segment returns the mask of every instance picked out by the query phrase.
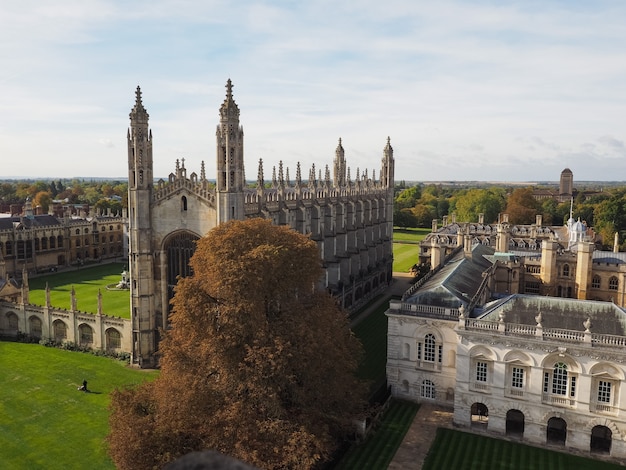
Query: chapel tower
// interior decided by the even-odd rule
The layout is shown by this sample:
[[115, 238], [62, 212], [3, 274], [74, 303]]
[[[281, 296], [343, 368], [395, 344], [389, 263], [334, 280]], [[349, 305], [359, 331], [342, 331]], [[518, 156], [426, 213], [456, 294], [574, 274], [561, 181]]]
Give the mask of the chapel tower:
[[143, 367], [157, 366], [153, 354], [156, 348], [156, 331], [159, 326], [155, 324], [155, 316], [150, 313], [154, 311], [154, 299], [152, 250], [151, 243], [152, 237], [151, 206], [153, 178], [152, 137], [148, 122], [149, 116], [142, 103], [140, 86], [136, 90], [136, 102], [130, 114], [130, 127], [127, 132], [129, 184], [128, 190], [129, 208], [129, 266], [131, 282], [131, 312], [133, 335], [133, 362], [137, 362]]
[[216, 177], [217, 183], [217, 195], [218, 223], [222, 223], [233, 219], [244, 220], [244, 193], [245, 179], [243, 149], [243, 128], [239, 123], [239, 109], [232, 96], [232, 83], [229, 78], [226, 85], [227, 95], [220, 109], [220, 122], [216, 130], [217, 144], [217, 173]]

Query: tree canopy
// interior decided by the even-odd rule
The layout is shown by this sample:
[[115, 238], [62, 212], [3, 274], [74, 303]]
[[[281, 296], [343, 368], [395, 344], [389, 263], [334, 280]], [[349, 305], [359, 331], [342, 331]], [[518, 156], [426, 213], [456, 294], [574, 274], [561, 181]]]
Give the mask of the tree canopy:
[[365, 386], [354, 375], [362, 353], [361, 345], [350, 330], [347, 315], [327, 293], [316, 288], [322, 272], [318, 249], [314, 241], [286, 227], [276, 226], [265, 220], [252, 219], [245, 221], [233, 221], [219, 226], [198, 242], [196, 251], [190, 262], [194, 275], [179, 280], [172, 303], [171, 325], [160, 344], [161, 372], [158, 378], [135, 389], [117, 391], [112, 395], [111, 431], [108, 441], [111, 456], [119, 469], [137, 469], [157, 467], [191, 451], [213, 449], [263, 468], [309, 468], [328, 459], [344, 437], [354, 431], [353, 421], [364, 409]]

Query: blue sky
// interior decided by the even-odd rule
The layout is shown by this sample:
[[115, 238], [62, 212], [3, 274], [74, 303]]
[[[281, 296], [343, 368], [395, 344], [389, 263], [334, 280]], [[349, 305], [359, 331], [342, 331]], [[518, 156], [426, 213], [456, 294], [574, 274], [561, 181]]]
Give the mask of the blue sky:
[[3, 0], [0, 4], [0, 177], [127, 177], [126, 134], [136, 86], [141, 86], [153, 133], [155, 175], [166, 177], [174, 168], [176, 159], [185, 157], [188, 170], [198, 172], [204, 159], [209, 177], [214, 177], [215, 131], [228, 77], [232, 79], [244, 129], [246, 177], [256, 179], [258, 159], [263, 158], [266, 178], [282, 159], [293, 177], [298, 160], [306, 172], [313, 162], [319, 168], [332, 163], [337, 142], [341, 136], [353, 178], [357, 169], [379, 172], [383, 148], [389, 135], [396, 157], [396, 180], [556, 181], [565, 166], [572, 169], [575, 180], [626, 180], [626, 1], [415, 1], [405, 0], [301, 1], [69, 0]]

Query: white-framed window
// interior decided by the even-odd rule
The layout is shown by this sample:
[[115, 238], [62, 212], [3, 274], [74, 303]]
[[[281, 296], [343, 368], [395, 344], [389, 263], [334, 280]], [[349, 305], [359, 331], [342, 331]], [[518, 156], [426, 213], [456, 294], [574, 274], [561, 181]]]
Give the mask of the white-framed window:
[[418, 364], [431, 368], [440, 368], [443, 360], [443, 345], [437, 339], [435, 335], [431, 333], [427, 333], [423, 338], [423, 341], [418, 341], [416, 345], [416, 353]]
[[485, 383], [487, 382], [488, 366], [487, 362], [481, 361], [477, 361], [476, 364], [476, 381]]
[[599, 380], [597, 390], [597, 402], [604, 404], [611, 404], [611, 396], [612, 382], [605, 380]]
[[426, 334], [424, 340], [424, 360], [430, 362], [435, 362], [435, 357], [436, 345], [435, 336], [432, 334]]
[[420, 395], [424, 398], [435, 399], [435, 386], [433, 382], [427, 379], [422, 381], [420, 389]]
[[517, 366], [513, 366], [511, 369], [511, 387], [515, 389], [524, 389], [524, 382], [525, 368]]
[[551, 370], [544, 370], [544, 377], [543, 386], [544, 400], [554, 404], [573, 406], [577, 391], [577, 375], [571, 371], [569, 365], [563, 362], [556, 362]]

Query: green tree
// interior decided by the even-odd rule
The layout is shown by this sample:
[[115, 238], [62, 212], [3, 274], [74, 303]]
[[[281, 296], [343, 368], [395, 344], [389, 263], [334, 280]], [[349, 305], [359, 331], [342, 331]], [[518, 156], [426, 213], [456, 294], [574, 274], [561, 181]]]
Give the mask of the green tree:
[[480, 213], [484, 214], [484, 219], [485, 223], [491, 223], [496, 221], [499, 213], [503, 210], [505, 204], [504, 191], [498, 188], [492, 188], [488, 189], [471, 189], [456, 198], [455, 209], [457, 220], [468, 222], [476, 222]]
[[399, 209], [410, 208], [414, 207], [418, 200], [421, 196], [421, 192], [419, 186], [415, 186], [402, 190], [395, 199], [394, 206], [397, 206]]
[[326, 292], [314, 288], [323, 273], [315, 241], [285, 227], [272, 225], [261, 218], [221, 224], [198, 242], [196, 251], [190, 262], [194, 275], [180, 280], [176, 288], [170, 326], [161, 343], [161, 374], [156, 380], [133, 390], [116, 391], [112, 396], [111, 431], [108, 439], [110, 454], [119, 469], [159, 468], [166, 462], [194, 450], [213, 449], [263, 468], [311, 468], [328, 460], [340, 441], [353, 431], [353, 421], [364, 409], [364, 386], [354, 375], [362, 353], [360, 344], [350, 330], [347, 315]]

